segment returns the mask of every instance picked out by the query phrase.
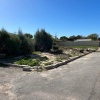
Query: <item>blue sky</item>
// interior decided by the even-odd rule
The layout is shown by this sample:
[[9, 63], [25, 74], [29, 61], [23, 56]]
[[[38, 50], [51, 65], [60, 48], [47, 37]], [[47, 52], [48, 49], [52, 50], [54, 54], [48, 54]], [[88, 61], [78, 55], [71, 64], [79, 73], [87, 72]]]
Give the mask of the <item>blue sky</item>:
[[20, 27], [24, 33], [31, 33], [33, 36], [37, 30], [38, 29], [44, 28], [45, 30], [54, 36], [55, 34], [59, 37], [62, 36], [66, 36], [68, 37], [74, 35], [81, 35], [86, 36], [93, 33], [97, 33], [100, 34], [100, 0], [0, 0], [0, 28], [4, 27], [8, 32], [17, 32]]

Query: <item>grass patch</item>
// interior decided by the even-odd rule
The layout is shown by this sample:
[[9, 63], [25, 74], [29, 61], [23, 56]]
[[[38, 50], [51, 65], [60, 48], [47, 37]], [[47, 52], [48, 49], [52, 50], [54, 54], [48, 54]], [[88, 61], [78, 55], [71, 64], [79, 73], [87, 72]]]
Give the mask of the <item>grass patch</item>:
[[53, 64], [53, 61], [49, 62], [48, 62], [44, 64], [45, 66]]
[[59, 58], [56, 58], [56, 61], [61, 62], [63, 61]]
[[60, 50], [61, 49], [65, 50], [69, 48], [73, 48], [84, 49], [88, 49], [89, 48], [97, 50], [99, 47], [97, 46], [60, 46]]
[[99, 48], [100, 47], [94, 46], [71, 46], [68, 48], [74, 48], [85, 49], [92, 48], [90, 49], [95, 49], [95, 50]]
[[40, 54], [42, 52], [40, 51], [35, 51], [31, 54]]
[[40, 61], [44, 61], [49, 60], [49, 58], [45, 56], [43, 57], [42, 58], [41, 56]]
[[40, 60], [38, 59], [32, 59], [34, 60], [30, 59], [26, 60], [24, 59], [22, 59], [14, 63], [16, 64], [23, 65], [36, 66], [40, 66]]
[[72, 54], [72, 57], [78, 56], [76, 54]]

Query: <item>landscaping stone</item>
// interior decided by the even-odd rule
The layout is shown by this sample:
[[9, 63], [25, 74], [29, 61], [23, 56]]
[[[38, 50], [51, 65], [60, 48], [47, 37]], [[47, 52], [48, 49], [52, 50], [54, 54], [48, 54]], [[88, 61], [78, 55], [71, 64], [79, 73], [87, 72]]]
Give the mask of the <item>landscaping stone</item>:
[[38, 66], [33, 66], [33, 69], [38, 69]]
[[43, 68], [39, 66], [38, 69], [43, 69]]
[[55, 63], [54, 68], [60, 67], [56, 64]]
[[32, 67], [28, 66], [27, 67], [23, 67], [23, 71], [32, 71]]
[[81, 48], [80, 53], [83, 53], [84, 51], [84, 49], [82, 49]]
[[54, 65], [48, 65], [50, 66], [46, 66], [43, 68], [47, 69], [47, 70], [55, 68], [54, 67]]
[[90, 52], [95, 52], [97, 50], [89, 48], [86, 50]]

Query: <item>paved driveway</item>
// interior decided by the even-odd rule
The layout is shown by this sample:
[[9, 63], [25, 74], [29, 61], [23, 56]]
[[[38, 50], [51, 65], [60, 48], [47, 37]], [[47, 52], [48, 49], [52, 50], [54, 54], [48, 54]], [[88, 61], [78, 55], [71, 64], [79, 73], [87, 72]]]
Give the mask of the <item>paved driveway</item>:
[[0, 100], [100, 100], [100, 52], [96, 52], [91, 54], [90, 54], [67, 64], [56, 69], [51, 70], [42, 72], [23, 72], [21, 69], [17, 68], [0, 68]]

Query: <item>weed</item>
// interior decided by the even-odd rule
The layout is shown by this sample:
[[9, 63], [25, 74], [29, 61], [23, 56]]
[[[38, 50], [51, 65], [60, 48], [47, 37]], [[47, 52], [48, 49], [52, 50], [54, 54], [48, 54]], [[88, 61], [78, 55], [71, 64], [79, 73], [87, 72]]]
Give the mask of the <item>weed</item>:
[[42, 52], [40, 51], [35, 51], [31, 54], [40, 54]]
[[61, 62], [63, 61], [59, 58], [56, 58], [56, 61]]
[[53, 61], [45, 63], [45, 66], [53, 64]]

